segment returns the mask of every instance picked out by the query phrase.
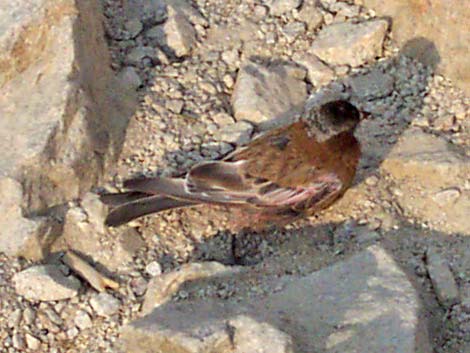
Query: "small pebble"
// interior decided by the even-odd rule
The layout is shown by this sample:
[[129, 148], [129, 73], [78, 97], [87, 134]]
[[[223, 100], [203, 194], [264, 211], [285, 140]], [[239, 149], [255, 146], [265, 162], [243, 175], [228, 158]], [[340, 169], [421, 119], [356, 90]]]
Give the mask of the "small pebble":
[[34, 322], [36, 317], [36, 313], [35, 312], [32, 308], [28, 307], [23, 311], [23, 320], [25, 325], [32, 325]]
[[28, 333], [26, 333], [25, 338], [27, 347], [32, 350], [34, 350], [34, 351], [39, 349], [41, 344], [41, 341], [37, 338]]
[[90, 304], [95, 312], [100, 316], [107, 317], [111, 316], [119, 311], [120, 305], [120, 301], [114, 297], [110, 294], [104, 292], [94, 296], [94, 297], [90, 299]]
[[153, 277], [160, 275], [162, 273], [162, 269], [160, 264], [156, 261], [152, 261], [147, 265], [145, 269], [148, 274]]
[[76, 314], [74, 320], [74, 322], [78, 329], [83, 330], [90, 328], [93, 324], [89, 314], [83, 310], [79, 310]]
[[73, 339], [74, 338], [79, 334], [79, 329], [78, 331], [77, 327], [73, 327], [69, 329], [66, 332], [66, 334], [69, 339]]
[[369, 177], [365, 180], [366, 185], [371, 186], [376, 186], [378, 184], [379, 178], [377, 176], [373, 175]]
[[454, 202], [459, 198], [461, 193], [459, 189], [455, 188], [447, 188], [449, 189], [442, 190], [437, 193], [434, 195], [434, 199], [440, 206], [444, 206]]

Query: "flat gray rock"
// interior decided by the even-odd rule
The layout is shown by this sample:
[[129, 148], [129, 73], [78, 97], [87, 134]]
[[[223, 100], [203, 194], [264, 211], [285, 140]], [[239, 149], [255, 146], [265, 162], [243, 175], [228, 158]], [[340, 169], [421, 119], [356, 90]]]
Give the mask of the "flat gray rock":
[[388, 23], [384, 20], [371, 20], [355, 24], [347, 22], [334, 24], [328, 26], [321, 30], [312, 45], [312, 51], [322, 60], [333, 65], [349, 65], [353, 67], [359, 66], [371, 61], [382, 54], [382, 47], [384, 38], [388, 28]]
[[81, 286], [81, 282], [73, 276], [65, 276], [61, 271], [59, 267], [54, 265], [37, 265], [39, 266], [34, 266], [15, 274], [13, 277], [13, 281], [17, 293], [29, 300], [34, 301], [54, 301], [71, 298], [76, 296]]
[[360, 99], [371, 100], [380, 98], [385, 97], [392, 93], [394, 86], [394, 78], [389, 74], [383, 72], [379, 70], [375, 69], [370, 71], [364, 75], [358, 75], [350, 78], [350, 83], [353, 95], [354, 95]]
[[[129, 353], [144, 351], [146, 346], [162, 352], [174, 352], [179, 350], [189, 352], [222, 351], [221, 347], [230, 344], [234, 352], [378, 352], [430, 352], [425, 320], [421, 316], [418, 296], [406, 275], [384, 249], [378, 246], [371, 246], [366, 250], [345, 261], [303, 277], [287, 277], [280, 281], [283, 285], [279, 292], [269, 295], [265, 299], [247, 302], [234, 302], [211, 299], [212, 300], [179, 303], [169, 302], [160, 306], [144, 317], [124, 327], [122, 333], [122, 343]], [[250, 349], [245, 345], [252, 341]]]
[[253, 123], [266, 125], [270, 121], [292, 115], [301, 110], [307, 94], [306, 88], [306, 84], [304, 80], [306, 71], [293, 65], [275, 64], [266, 66], [248, 60], [239, 71], [232, 96], [232, 104], [236, 120], [245, 120]]

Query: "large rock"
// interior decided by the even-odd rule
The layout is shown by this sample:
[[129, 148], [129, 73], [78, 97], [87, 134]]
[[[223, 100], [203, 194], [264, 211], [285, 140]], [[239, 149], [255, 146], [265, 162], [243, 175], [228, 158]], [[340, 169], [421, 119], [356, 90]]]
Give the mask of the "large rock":
[[71, 1], [24, 0], [4, 3], [0, 17], [0, 117], [0, 148], [2, 155], [0, 162], [0, 175], [17, 180], [23, 187], [23, 199], [21, 204], [25, 214], [42, 212], [50, 207], [79, 196], [82, 191], [97, 183], [104, 170], [118, 154], [123, 140], [127, 119], [133, 109], [133, 95], [122, 87], [115, 79], [110, 67], [109, 55], [103, 36], [101, 12], [98, 1]]
[[267, 122], [271, 120], [284, 118], [302, 110], [306, 95], [305, 71], [295, 66], [274, 63], [267, 66], [249, 61], [240, 69], [237, 78], [232, 97], [232, 103], [236, 120], [246, 120], [256, 124], [268, 125]]
[[191, 353], [208, 352], [221, 353], [225, 352], [242, 353], [293, 353], [293, 343], [291, 337], [271, 324], [254, 319], [249, 314], [237, 314], [235, 308], [226, 306], [220, 302], [199, 302], [183, 306], [171, 304], [162, 311], [156, 311], [140, 320], [124, 327], [121, 336], [123, 345], [127, 353], [154, 352], [167, 353], [180, 352]]
[[284, 290], [269, 297], [264, 304], [267, 311], [279, 317], [279, 322], [286, 322], [288, 317], [290, 330], [284, 327], [284, 331], [291, 334], [296, 344], [302, 347], [301, 351], [306, 352], [318, 351], [351, 353], [356, 352], [431, 352], [424, 317], [420, 317], [419, 297], [406, 275], [385, 250], [378, 246], [371, 246], [366, 250], [345, 261], [314, 273], [304, 278], [292, 281]]
[[[429, 352], [430, 350], [424, 317], [420, 317], [420, 308], [418, 296], [406, 275], [388, 254], [380, 246], [373, 246], [345, 261], [303, 277], [287, 277], [282, 279], [279, 291], [261, 300], [245, 302], [235, 302], [211, 300], [181, 303], [168, 303], [157, 308], [146, 316], [124, 327], [122, 333], [122, 342], [128, 352], [225, 352], [227, 345], [235, 352], [351, 352]], [[250, 349], [245, 345], [252, 341]]]
[[470, 173], [470, 159], [458, 151], [456, 147], [450, 144], [442, 138], [427, 134], [417, 128], [413, 128], [406, 131], [383, 162], [382, 169], [399, 181], [398, 186], [400, 190], [397, 194], [398, 202], [407, 214], [427, 223], [435, 229], [446, 232], [459, 232], [470, 235], [470, 190], [467, 189], [466, 182]]
[[[459, 0], [394, 0], [390, 1], [374, 0], [364, 0], [364, 5], [375, 10], [379, 15], [390, 16], [393, 22], [392, 29], [395, 41], [400, 45], [405, 44], [408, 40], [413, 40], [407, 47], [407, 52], [427, 64], [435, 65], [440, 59], [440, 67], [445, 74], [465, 90], [466, 94], [470, 96], [470, 63], [468, 59], [470, 55], [470, 35], [468, 19], [470, 18], [470, 7], [468, 2]], [[433, 42], [439, 52], [437, 56], [435, 52], [429, 41]], [[428, 40], [414, 40], [416, 37], [422, 37]]]
[[354, 67], [359, 66], [371, 61], [382, 54], [383, 43], [388, 27], [387, 21], [381, 19], [377, 20], [372, 20], [356, 24], [347, 22], [334, 24], [328, 26], [321, 30], [312, 45], [312, 52], [322, 60], [333, 65], [349, 65]]

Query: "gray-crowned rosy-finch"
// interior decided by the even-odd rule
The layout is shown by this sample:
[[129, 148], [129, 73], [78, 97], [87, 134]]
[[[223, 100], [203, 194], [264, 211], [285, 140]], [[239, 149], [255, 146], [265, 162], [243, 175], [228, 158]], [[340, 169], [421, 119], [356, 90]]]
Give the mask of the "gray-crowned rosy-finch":
[[307, 216], [327, 207], [340, 197], [352, 183], [360, 156], [360, 146], [353, 133], [360, 120], [360, 112], [350, 103], [343, 100], [336, 100], [322, 105], [289, 125], [266, 132], [247, 145], [239, 148], [221, 160], [200, 162], [194, 166], [183, 176], [174, 178], [161, 177], [129, 179], [124, 183], [124, 187], [130, 191], [101, 195], [102, 201], [112, 207], [105, 223], [110, 226], [118, 226], [142, 216], [170, 209], [198, 204], [218, 204], [239, 207], [259, 216], [252, 219], [294, 219], [300, 216]]

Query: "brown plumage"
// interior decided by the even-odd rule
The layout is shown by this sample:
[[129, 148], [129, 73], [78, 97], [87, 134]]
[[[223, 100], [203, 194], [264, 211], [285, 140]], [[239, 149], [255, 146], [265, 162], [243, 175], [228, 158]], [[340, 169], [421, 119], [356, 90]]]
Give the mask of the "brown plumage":
[[259, 215], [258, 219], [266, 220], [273, 219], [294, 219], [300, 216], [307, 216], [327, 207], [340, 197], [352, 183], [360, 156], [360, 146], [353, 134], [359, 120], [359, 113], [355, 107], [346, 101], [335, 101], [323, 105], [301, 120], [266, 133], [254, 140], [246, 146], [238, 149], [220, 161], [210, 161], [197, 164], [182, 178], [167, 178], [163, 177], [132, 179], [125, 182], [124, 186], [129, 192], [102, 195], [102, 201], [114, 207], [105, 221], [108, 226], [117, 226], [141, 216], [169, 209], [203, 203], [219, 204], [244, 208], [251, 213]]

